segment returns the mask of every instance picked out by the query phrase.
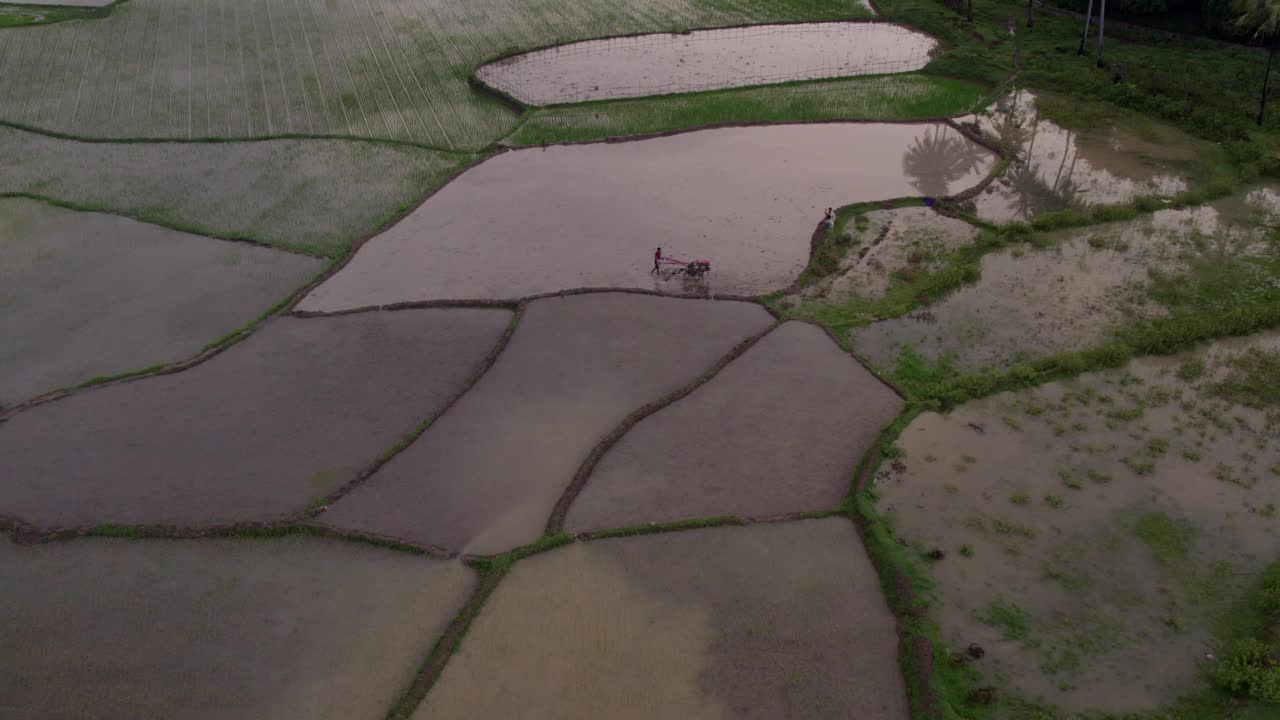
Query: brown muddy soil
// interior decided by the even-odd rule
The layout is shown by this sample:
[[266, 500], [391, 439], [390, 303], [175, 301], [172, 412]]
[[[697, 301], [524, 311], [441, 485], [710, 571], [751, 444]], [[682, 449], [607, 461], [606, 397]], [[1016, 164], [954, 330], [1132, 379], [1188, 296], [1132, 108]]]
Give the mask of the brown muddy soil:
[[947, 217], [925, 207], [909, 207], [900, 209], [875, 211], [865, 214], [865, 228], [851, 221], [843, 231], [853, 236], [850, 248], [836, 273], [805, 289], [801, 295], [802, 299], [838, 303], [844, 303], [855, 297], [872, 299], [881, 296], [888, 290], [896, 274], [906, 272], [928, 272], [937, 268], [939, 256], [971, 242], [979, 233], [978, 229], [964, 221]]
[[1033, 94], [1020, 89], [975, 118], [983, 132], [1015, 148], [1019, 157], [1003, 176], [975, 199], [978, 217], [993, 222], [1027, 220], [1036, 215], [1075, 206], [1124, 202], [1140, 195], [1171, 196], [1187, 188], [1187, 165], [1196, 158], [1197, 141], [1172, 127], [1147, 121], [1142, 134], [1112, 123], [1083, 132], [1066, 129], [1040, 116]]
[[840, 348], [817, 326], [793, 321], [775, 329], [696, 392], [636, 424], [602, 459], [570, 511], [566, 527], [573, 532], [718, 515], [756, 516], [834, 508], [847, 496], [857, 464], [885, 424], [902, 410], [902, 400]]
[[1046, 236], [1047, 249], [1038, 250], [1022, 245], [986, 255], [981, 262], [981, 280], [956, 290], [941, 301], [908, 316], [878, 322], [855, 332], [854, 348], [879, 368], [893, 368], [902, 349], [908, 346], [930, 361], [948, 358], [958, 369], [973, 370], [988, 366], [1007, 367], [1025, 359], [1097, 345], [1119, 324], [1133, 318], [1162, 314], [1164, 309], [1148, 299], [1144, 290], [1151, 269], [1176, 270], [1194, 258], [1223, 254], [1246, 254], [1258, 251], [1256, 231], [1246, 232], [1232, 224], [1246, 215], [1235, 199], [1224, 204], [1184, 210], [1163, 210], [1137, 220], [1056, 232]]
[[52, 390], [194, 356], [206, 345], [250, 322], [318, 274], [325, 265], [321, 259], [191, 235], [113, 215], [76, 212], [25, 199], [0, 199], [0, 338], [0, 406], [11, 405]]
[[[825, 208], [851, 202], [921, 194], [941, 195], [977, 184], [990, 167], [993, 155], [942, 125], [837, 123], [715, 129], [639, 141], [525, 149], [503, 153], [460, 175], [398, 224], [367, 242], [344, 269], [302, 299], [300, 310], [327, 312], [407, 301], [442, 299], [510, 299], [580, 287], [639, 288], [680, 295], [755, 295], [787, 287], [808, 262], [810, 234]], [[651, 273], [655, 246], [671, 257], [710, 259], [712, 273], [702, 282]]]
[[908, 716], [906, 694], [898, 668], [895, 622], [881, 594], [878, 577], [848, 520], [835, 519], [700, 530], [574, 544], [520, 561], [493, 594], [440, 679], [413, 718], [527, 718], [858, 718], [862, 720], [905, 720]]
[[[927, 413], [916, 419], [898, 440], [905, 453], [902, 472], [882, 471], [877, 477], [880, 510], [890, 515], [899, 535], [921, 552], [939, 548], [946, 558], [931, 565], [941, 601], [933, 607], [945, 639], [956, 650], [978, 642], [988, 653], [973, 665], [1002, 692], [1056, 704], [1062, 712], [1147, 712], [1195, 690], [1202, 682], [1197, 663], [1224, 655], [1213, 634], [1250, 577], [1280, 552], [1280, 439], [1274, 417], [1212, 396], [1211, 385], [1225, 377], [1227, 361], [1250, 347], [1280, 348], [1277, 337], [1218, 343], [1206, 351], [1184, 357], [1136, 360], [1126, 368], [969, 403], [946, 416]], [[1206, 361], [1205, 374], [1195, 379], [1182, 379], [1183, 363], [1188, 356]]]
[[0, 512], [40, 526], [76, 526], [110, 523], [208, 524], [271, 519], [302, 511], [311, 499], [322, 497], [347, 482], [463, 387], [504, 331], [512, 313], [500, 310], [459, 309], [398, 311], [316, 319], [283, 318], [272, 321], [249, 338], [189, 370], [96, 389], [23, 411], [0, 425]]
[[800, 80], [908, 72], [926, 66], [939, 45], [932, 36], [892, 23], [831, 22], [722, 28], [680, 34], [664, 33], [586, 41], [539, 50], [499, 60], [476, 69], [477, 78], [531, 106], [700, 91]]
[[284, 538], [268, 540], [85, 540], [28, 547], [0, 544], [0, 715], [35, 720], [77, 718], [273, 718], [304, 720], [381, 719], [417, 670], [419, 663], [474, 584], [474, 575], [460, 564], [331, 540]]
[[530, 304], [502, 355], [484, 377], [420, 438], [319, 519], [335, 528], [361, 530], [473, 553], [497, 553], [534, 540], [542, 533], [554, 505], [595, 444], [635, 410], [693, 381], [745, 338], [768, 327], [772, 319], [761, 307], [745, 303], [662, 298], [636, 294], [592, 294], [540, 300]]

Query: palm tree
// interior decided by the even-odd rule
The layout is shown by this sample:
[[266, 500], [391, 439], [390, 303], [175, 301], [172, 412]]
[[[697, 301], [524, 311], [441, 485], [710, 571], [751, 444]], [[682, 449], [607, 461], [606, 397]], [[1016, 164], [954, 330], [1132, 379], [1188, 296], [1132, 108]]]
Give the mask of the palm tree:
[[1256, 42], [1264, 43], [1269, 51], [1261, 94], [1257, 123], [1260, 127], [1263, 123], [1268, 91], [1270, 71], [1280, 37], [1280, 0], [1235, 0], [1235, 9], [1241, 13], [1237, 21], [1237, 27], [1252, 33], [1252, 39]]
[[1088, 6], [1085, 15], [1085, 23], [1084, 30], [1081, 37], [1080, 45], [1078, 51], [1078, 55], [1084, 55], [1093, 7], [1093, 0], [1088, 0]]

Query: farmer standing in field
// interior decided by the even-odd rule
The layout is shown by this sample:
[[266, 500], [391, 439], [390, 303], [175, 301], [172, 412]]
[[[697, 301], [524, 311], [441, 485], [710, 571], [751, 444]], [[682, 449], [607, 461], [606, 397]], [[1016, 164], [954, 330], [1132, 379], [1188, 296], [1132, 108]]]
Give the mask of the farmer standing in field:
[[655, 252], [654, 259], [654, 263], [653, 268], [651, 272], [655, 274], [659, 272], [659, 268], [662, 257], [662, 252], [661, 247], [658, 247]]

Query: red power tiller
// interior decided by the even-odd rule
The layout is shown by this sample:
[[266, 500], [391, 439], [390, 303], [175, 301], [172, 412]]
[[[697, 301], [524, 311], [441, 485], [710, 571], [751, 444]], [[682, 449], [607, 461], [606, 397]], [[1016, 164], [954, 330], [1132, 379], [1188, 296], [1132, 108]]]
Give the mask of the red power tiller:
[[658, 262], [662, 265], [677, 266], [676, 273], [684, 273], [687, 277], [699, 278], [710, 271], [711, 266], [709, 261], [702, 259], [689, 261], [685, 261], [670, 257], [663, 256]]

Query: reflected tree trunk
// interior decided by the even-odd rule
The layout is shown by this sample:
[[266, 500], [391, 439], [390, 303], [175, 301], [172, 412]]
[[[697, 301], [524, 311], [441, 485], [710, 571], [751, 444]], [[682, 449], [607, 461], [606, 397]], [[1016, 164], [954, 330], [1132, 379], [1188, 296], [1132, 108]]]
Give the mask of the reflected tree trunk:
[[1063, 170], [1066, 164], [1067, 157], [1070, 153], [1072, 148], [1072, 131], [1068, 130], [1066, 142], [1064, 146], [1062, 161], [1055, 178], [1052, 190], [1056, 193], [1059, 189]]
[[1092, 12], [1093, 0], [1088, 0], [1088, 6], [1085, 15], [1085, 24], [1078, 51], [1078, 54], [1083, 55], [1085, 54], [1087, 40]]
[[1026, 24], [1027, 28], [1032, 28], [1034, 20], [1034, 0], [1028, 0], [1028, 5], [1027, 22]]

